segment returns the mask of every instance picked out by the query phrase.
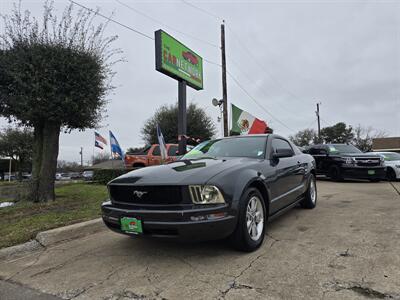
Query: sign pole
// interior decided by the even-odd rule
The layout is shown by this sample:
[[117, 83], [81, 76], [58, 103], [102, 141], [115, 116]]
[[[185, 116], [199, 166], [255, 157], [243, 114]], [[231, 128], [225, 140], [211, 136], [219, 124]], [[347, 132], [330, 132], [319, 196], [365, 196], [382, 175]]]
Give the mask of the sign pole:
[[226, 69], [226, 64], [225, 43], [225, 27], [224, 20], [222, 25], [221, 23], [221, 51], [222, 73], [222, 80], [223, 102], [223, 121], [224, 131], [223, 136], [225, 137], [229, 136], [228, 127], [228, 115], [227, 94], [227, 90]]
[[186, 134], [187, 126], [186, 105], [186, 81], [182, 80], [179, 80], [178, 83], [178, 127], [179, 155], [184, 155], [186, 152]]

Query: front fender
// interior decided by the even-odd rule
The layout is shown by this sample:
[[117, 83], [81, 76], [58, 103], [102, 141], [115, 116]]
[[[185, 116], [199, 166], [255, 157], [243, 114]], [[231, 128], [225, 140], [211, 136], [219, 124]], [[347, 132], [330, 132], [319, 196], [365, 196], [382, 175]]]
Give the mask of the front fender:
[[244, 169], [242, 170], [236, 171], [230, 174], [224, 174], [213, 178], [206, 184], [214, 185], [218, 186], [222, 191], [227, 202], [231, 204], [230, 206], [233, 213], [237, 215], [239, 208], [239, 202], [245, 190], [251, 185], [256, 182], [262, 184], [265, 188], [268, 194], [266, 200], [270, 199], [269, 190], [265, 182], [265, 178], [262, 173], [254, 169]]

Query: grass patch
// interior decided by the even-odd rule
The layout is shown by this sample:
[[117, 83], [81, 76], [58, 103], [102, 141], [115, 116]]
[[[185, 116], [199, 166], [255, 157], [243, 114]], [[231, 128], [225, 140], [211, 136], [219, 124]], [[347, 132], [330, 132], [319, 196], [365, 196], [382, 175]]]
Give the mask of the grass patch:
[[27, 241], [35, 237], [38, 232], [71, 224], [96, 218], [101, 215], [100, 205], [107, 197], [107, 189], [104, 185], [80, 183], [66, 184], [56, 188], [56, 201], [45, 203], [33, 203], [25, 201], [19, 201], [13, 206], [0, 209], [0, 248], [19, 244]]

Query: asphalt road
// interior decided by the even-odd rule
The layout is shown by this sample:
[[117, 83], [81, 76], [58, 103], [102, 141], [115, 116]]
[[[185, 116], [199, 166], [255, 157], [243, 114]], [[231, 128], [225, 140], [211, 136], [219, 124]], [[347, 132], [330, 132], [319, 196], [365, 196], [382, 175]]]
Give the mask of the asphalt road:
[[[198, 244], [179, 244], [150, 240], [137, 240], [107, 231], [54, 246], [14, 260], [0, 262], [0, 299], [16, 299], [29, 288], [44, 293], [44, 299], [50, 294], [66, 299], [241, 299], [324, 299], [400, 299], [400, 184], [357, 182], [336, 183], [325, 181], [318, 181], [319, 196], [317, 208], [313, 210], [294, 209], [268, 225], [267, 236], [264, 245], [257, 251], [251, 254], [236, 252], [223, 242], [209, 242]], [[10, 294], [10, 282], [18, 283], [14, 288], [13, 298], [6, 298], [5, 287]]]

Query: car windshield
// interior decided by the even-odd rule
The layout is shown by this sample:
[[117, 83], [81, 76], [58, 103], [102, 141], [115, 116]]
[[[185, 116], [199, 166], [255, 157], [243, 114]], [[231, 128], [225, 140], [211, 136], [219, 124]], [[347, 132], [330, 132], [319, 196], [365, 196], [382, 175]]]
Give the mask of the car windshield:
[[387, 161], [400, 161], [400, 154], [398, 153], [383, 153], [380, 155], [383, 155], [386, 162]]
[[243, 137], [223, 139], [218, 139], [214, 140], [206, 141], [198, 145], [193, 149], [181, 158], [182, 160], [187, 159], [200, 159], [205, 158], [228, 157], [239, 157], [260, 158], [264, 158], [265, 151], [266, 145], [266, 138], [263, 136], [259, 137]]
[[349, 153], [363, 153], [359, 149], [352, 145], [348, 144], [330, 144], [332, 145], [328, 145], [329, 151], [330, 154], [334, 154]]

